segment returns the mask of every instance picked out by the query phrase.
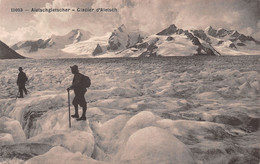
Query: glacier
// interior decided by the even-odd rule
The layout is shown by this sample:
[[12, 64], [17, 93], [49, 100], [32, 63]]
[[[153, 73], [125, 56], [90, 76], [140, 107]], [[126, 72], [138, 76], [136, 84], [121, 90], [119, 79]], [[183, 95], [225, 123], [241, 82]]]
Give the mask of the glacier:
[[[260, 88], [259, 57], [255, 56], [235, 57], [196, 56], [192, 57], [170, 57], [135, 59], [137, 58], [87, 59], [73, 59], [39, 60], [33, 59], [0, 61], [0, 145], [0, 163], [91, 163], [95, 164], [112, 163], [231, 163], [259, 163], [260, 150], [259, 141], [259, 124], [260, 118], [259, 105]], [[87, 75], [91, 78], [92, 84], [85, 96], [88, 102], [87, 121], [78, 121], [72, 119], [72, 128], [69, 128], [68, 117], [68, 97], [66, 89], [71, 83], [73, 76], [70, 71], [70, 65], [78, 64], [80, 72]], [[26, 86], [30, 93], [23, 99], [15, 99], [17, 91], [16, 81], [18, 65], [23, 67], [29, 78], [29, 82]], [[75, 95], [71, 93], [71, 101]], [[73, 115], [73, 108], [70, 109]]]

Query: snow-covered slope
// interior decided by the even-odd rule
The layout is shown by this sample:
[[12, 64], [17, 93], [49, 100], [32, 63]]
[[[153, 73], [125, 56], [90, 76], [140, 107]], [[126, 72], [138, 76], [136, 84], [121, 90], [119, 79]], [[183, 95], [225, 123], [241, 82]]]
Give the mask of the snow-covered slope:
[[80, 42], [76, 44], [72, 44], [67, 46], [63, 50], [64, 52], [69, 53], [80, 55], [85, 55], [85, 57], [123, 57], [119, 53], [122, 51], [127, 49], [138, 43], [142, 42], [142, 40], [148, 35], [143, 32], [137, 31], [133, 31], [128, 29], [123, 25], [122, 25], [116, 29], [112, 33], [107, 33], [106, 35], [97, 37], [91, 37], [89, 40]]
[[63, 48], [67, 45], [79, 42], [80, 41], [88, 40], [92, 35], [90, 32], [85, 31], [78, 29], [74, 30], [73, 30], [67, 34], [63, 36], [59, 36], [53, 35], [51, 37], [51, 41], [50, 39], [49, 44], [54, 45], [52, 46], [57, 46], [57, 48]]
[[1, 41], [0, 42], [0, 59], [19, 59], [26, 58], [22, 56], [15, 51], [9, 47], [4, 43]]
[[160, 56], [181, 56], [204, 55], [209, 55], [220, 56], [220, 53], [215, 50], [210, 44], [203, 40], [193, 35], [190, 31], [181, 29], [178, 29], [174, 24], [154, 35], [152, 35], [143, 40], [143, 42], [135, 44], [135, 45], [129, 48], [132, 52], [128, 51], [130, 50], [121, 52], [121, 54], [128, 54], [125, 56], [153, 57]]
[[61, 50], [64, 52], [79, 55], [85, 55], [85, 57], [93, 57], [97, 55], [93, 55], [93, 54], [98, 44], [102, 50], [102, 52], [98, 53], [100, 56], [100, 54], [104, 54], [107, 50], [109, 35], [110, 37], [111, 33], [107, 33], [106, 35], [97, 37], [94, 36], [89, 39], [85, 41], [83, 41], [73, 44], [68, 45], [63, 49]]

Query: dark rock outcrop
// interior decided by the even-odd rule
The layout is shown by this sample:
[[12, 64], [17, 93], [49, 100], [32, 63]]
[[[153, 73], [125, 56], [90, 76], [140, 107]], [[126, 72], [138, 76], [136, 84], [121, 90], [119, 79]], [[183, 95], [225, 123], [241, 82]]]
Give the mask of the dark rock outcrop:
[[35, 156], [41, 155], [49, 151], [53, 146], [47, 144], [39, 143], [23, 143], [19, 144], [9, 145], [0, 146], [0, 154], [1, 158], [7, 158], [11, 159], [16, 158], [24, 160], [27, 160]]
[[237, 43], [237, 46], [247, 46], [243, 43]]
[[98, 43], [95, 49], [92, 53], [93, 56], [95, 56], [102, 53], [103, 51], [100, 45]]
[[138, 43], [131, 47], [139, 49], [144, 49], [148, 47], [148, 43], [146, 42], [142, 43]]
[[222, 41], [218, 41], [217, 45], [220, 45], [225, 42], [221, 40]]
[[174, 40], [174, 38], [170, 36], [169, 37], [168, 36], [166, 40], [168, 41], [170, 41]]
[[0, 42], [0, 59], [22, 59], [26, 58], [22, 56], [15, 51], [9, 47], [4, 43], [1, 41]]
[[237, 48], [234, 43], [232, 43], [228, 46], [231, 48], [235, 48], [236, 49]]
[[250, 41], [256, 41], [250, 36], [246, 36], [242, 34], [237, 37], [239, 41], [240, 40], [241, 42]]
[[126, 48], [129, 48], [130, 44], [131, 37], [129, 36], [131, 35], [126, 36], [128, 37], [127, 40]]

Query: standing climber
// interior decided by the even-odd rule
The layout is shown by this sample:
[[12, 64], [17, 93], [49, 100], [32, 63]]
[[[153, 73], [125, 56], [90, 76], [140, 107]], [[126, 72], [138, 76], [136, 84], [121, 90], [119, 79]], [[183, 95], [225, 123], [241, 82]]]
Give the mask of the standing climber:
[[[70, 115], [72, 116], [70, 117], [77, 118], [76, 120], [78, 121], [82, 120], [86, 120], [86, 116], [87, 104], [84, 96], [85, 96], [86, 91], [87, 91], [86, 87], [82, 84], [82, 80], [83, 80], [85, 76], [83, 74], [79, 73], [78, 67], [79, 66], [75, 65], [71, 67], [70, 66], [72, 74], [74, 74], [74, 76], [72, 84], [69, 88], [67, 88], [68, 91], [72, 89], [74, 90], [75, 97], [74, 98], [72, 103], [74, 106], [75, 110], [75, 114], [74, 115]], [[79, 104], [82, 107], [83, 111], [82, 115], [79, 119], [78, 106]]]
[[19, 92], [20, 94], [18, 98], [23, 98], [23, 90], [27, 96], [27, 89], [25, 88], [25, 84], [28, 79], [26, 75], [23, 71], [22, 67], [19, 67], [19, 71], [20, 71], [18, 75], [17, 84], [19, 88]]

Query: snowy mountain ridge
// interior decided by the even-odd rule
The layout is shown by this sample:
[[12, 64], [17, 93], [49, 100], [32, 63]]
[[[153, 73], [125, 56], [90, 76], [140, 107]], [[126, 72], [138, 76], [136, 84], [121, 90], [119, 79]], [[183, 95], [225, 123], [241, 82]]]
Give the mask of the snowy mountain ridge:
[[251, 41], [256, 42], [254, 43], [260, 45], [260, 41], [255, 40], [252, 36], [247, 36], [238, 32], [237, 30], [228, 30], [221, 28], [217, 29], [217, 30], [210, 26], [205, 29], [206, 34], [207, 34], [213, 37], [218, 38], [223, 38], [230, 39], [232, 41], [238, 41], [242, 42]]
[[136, 31], [131, 31], [126, 28], [125, 25], [121, 25], [120, 27], [113, 31], [111, 36], [109, 38], [108, 44], [109, 42], [108, 50], [113, 50], [126, 49], [138, 43], [142, 42], [142, 40], [145, 36], [146, 34], [142, 32]]
[[209, 26], [204, 30], [191, 30], [194, 35], [199, 38], [207, 42], [213, 46], [223, 55], [259, 55], [260, 49], [260, 41], [255, 40], [252, 36], [247, 36], [235, 30], [227, 30], [223, 28], [215, 29], [213, 27]]
[[108, 33], [103, 36], [94, 36], [88, 32], [78, 29], [74, 30], [63, 36], [57, 36], [53, 35], [48, 39], [41, 39], [34, 41], [30, 41], [20, 42], [11, 47], [15, 50], [18, 50], [19, 53], [29, 57], [49, 57], [53, 58], [62, 57], [85, 57], [90, 58], [101, 57], [140, 57], [173, 56], [211, 55], [215, 56], [226, 55], [260, 55], [260, 41], [255, 40], [253, 37], [244, 35], [235, 30], [227, 30], [223, 28], [216, 29], [210, 26], [203, 30], [201, 29], [186, 30], [178, 28], [174, 23], [167, 28], [153, 35], [149, 35], [143, 32], [135, 30], [135, 31], [128, 29], [125, 25], [121, 25], [112, 32]]
[[65, 47], [65, 45], [72, 44], [76, 43], [80, 41], [86, 40], [90, 38], [92, 34], [86, 31], [80, 30], [81, 29], [76, 29], [69, 32], [69, 33], [63, 36], [53, 35], [49, 38], [47, 39], [40, 39], [33, 41], [22, 41], [17, 43], [12, 46], [12, 49], [17, 50], [25, 50], [27, 53], [36, 52], [40, 49], [52, 48], [55, 49], [60, 49]]

